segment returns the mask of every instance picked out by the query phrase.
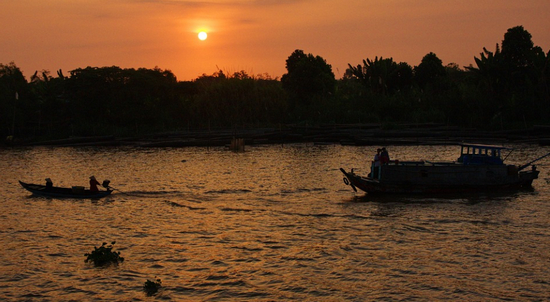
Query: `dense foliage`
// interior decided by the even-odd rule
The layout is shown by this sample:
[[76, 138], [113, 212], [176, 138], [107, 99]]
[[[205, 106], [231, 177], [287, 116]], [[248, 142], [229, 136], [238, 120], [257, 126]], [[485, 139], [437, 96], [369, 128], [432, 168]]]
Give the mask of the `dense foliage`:
[[83, 255], [87, 257], [85, 262], [93, 262], [95, 266], [102, 266], [112, 264], [117, 264], [124, 261], [124, 258], [120, 256], [120, 252], [116, 252], [112, 250], [115, 243], [114, 241], [109, 245], [104, 241], [100, 247], [94, 247], [94, 250], [89, 253]]
[[269, 77], [249, 75], [243, 71], [230, 74], [219, 71], [211, 75], [203, 75], [192, 81], [178, 81], [172, 71], [157, 69], [123, 69], [119, 67], [90, 67], [73, 70], [66, 76], [60, 69], [54, 77], [47, 71], [37, 72], [27, 80], [15, 63], [0, 64], [0, 132], [2, 136], [51, 138], [73, 136], [106, 135], [136, 135], [162, 131], [181, 130], [195, 128], [243, 128], [273, 126], [286, 123], [380, 123], [384, 125], [403, 123], [440, 123], [462, 127], [474, 127], [486, 129], [523, 128], [536, 124], [548, 124], [550, 120], [550, 54], [533, 44], [531, 34], [520, 25], [507, 31], [501, 44], [493, 51], [485, 49], [475, 59], [475, 65], [462, 68], [453, 63], [445, 65], [434, 53], [425, 54], [417, 67], [389, 58], [367, 58], [357, 65], [350, 64], [343, 78], [336, 80], [331, 66], [322, 57], [295, 50], [286, 61], [287, 72], [280, 80]]
[[151, 296], [156, 294], [162, 286], [162, 282], [160, 278], [157, 278], [156, 281], [152, 281], [148, 279], [144, 284], [143, 289], [147, 296]]

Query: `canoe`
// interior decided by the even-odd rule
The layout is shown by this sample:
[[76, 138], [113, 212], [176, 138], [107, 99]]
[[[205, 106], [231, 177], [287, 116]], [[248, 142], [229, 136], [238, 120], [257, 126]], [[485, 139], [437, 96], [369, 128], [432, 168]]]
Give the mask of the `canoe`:
[[508, 148], [497, 146], [470, 144], [461, 144], [461, 152], [459, 157], [456, 161], [444, 162], [434, 162], [422, 160], [414, 161], [403, 161], [395, 160], [379, 165], [371, 165], [371, 172], [367, 175], [358, 175], [353, 170], [349, 171], [339, 168], [344, 175], [344, 183], [351, 186], [354, 191], [358, 189], [371, 194], [388, 194], [392, 193], [405, 194], [430, 194], [474, 192], [491, 192], [514, 189], [530, 188], [534, 179], [538, 179], [539, 172], [533, 164], [530, 169], [522, 171], [534, 162], [550, 155], [550, 153], [526, 164], [521, 166], [505, 164], [502, 155], [502, 151]]
[[47, 189], [45, 185], [31, 184], [19, 181], [22, 187], [29, 191], [35, 195], [48, 197], [67, 198], [74, 198], [95, 199], [102, 198], [111, 194], [113, 190], [109, 188], [105, 191], [93, 192], [89, 190], [82, 187], [74, 187], [70, 188], [54, 187]]

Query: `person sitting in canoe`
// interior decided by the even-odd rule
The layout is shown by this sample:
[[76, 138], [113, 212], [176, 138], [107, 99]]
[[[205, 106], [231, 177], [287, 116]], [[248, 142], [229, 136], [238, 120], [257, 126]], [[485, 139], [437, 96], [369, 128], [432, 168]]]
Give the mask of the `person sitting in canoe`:
[[90, 185], [90, 191], [93, 192], [98, 192], [99, 190], [97, 186], [101, 184], [96, 180], [95, 176], [91, 176], [90, 179], [89, 183]]
[[45, 190], [48, 191], [52, 191], [53, 187], [53, 183], [51, 179], [50, 178], [46, 178], [45, 181], [46, 181], [46, 185]]

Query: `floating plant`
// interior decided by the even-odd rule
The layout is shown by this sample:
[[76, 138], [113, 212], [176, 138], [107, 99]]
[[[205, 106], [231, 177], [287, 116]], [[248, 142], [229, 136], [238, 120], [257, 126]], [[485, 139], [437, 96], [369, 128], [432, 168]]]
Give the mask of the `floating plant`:
[[157, 293], [160, 287], [162, 282], [160, 278], [157, 278], [156, 281], [147, 280], [144, 284], [143, 289], [149, 297]]
[[90, 253], [83, 254], [88, 257], [84, 262], [93, 262], [95, 266], [101, 266], [109, 264], [117, 264], [124, 261], [124, 258], [120, 256], [120, 252], [116, 252], [112, 251], [115, 240], [109, 245], [104, 241], [100, 248], [94, 246], [94, 250]]

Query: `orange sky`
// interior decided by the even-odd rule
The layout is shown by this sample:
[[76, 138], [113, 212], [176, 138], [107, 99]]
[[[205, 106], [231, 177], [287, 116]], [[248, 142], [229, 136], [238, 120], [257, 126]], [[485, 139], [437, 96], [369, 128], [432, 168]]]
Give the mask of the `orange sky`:
[[[332, 67], [337, 78], [341, 78], [349, 64], [357, 65], [367, 58], [392, 57], [395, 61], [418, 65], [425, 54], [433, 51], [445, 64], [456, 63], [462, 66], [472, 64], [484, 47], [493, 50], [508, 28], [521, 25], [532, 34], [534, 43], [548, 53], [550, 46], [550, 0], [544, 0], [359, 0], [132, 0], [0, 0], [0, 63], [6, 64], [12, 61], [23, 71], [28, 80], [35, 70], [49, 70], [54, 74], [60, 68], [67, 74], [72, 69], [88, 67], [117, 66], [124, 68], [154, 68], [169, 69], [181, 80], [192, 80], [204, 73], [211, 74], [219, 69], [230, 73], [243, 70], [250, 74], [267, 74], [278, 78], [286, 72], [285, 61], [296, 48], [323, 57]], [[200, 41], [196, 35], [201, 28], [209, 33], [207, 41]]]

